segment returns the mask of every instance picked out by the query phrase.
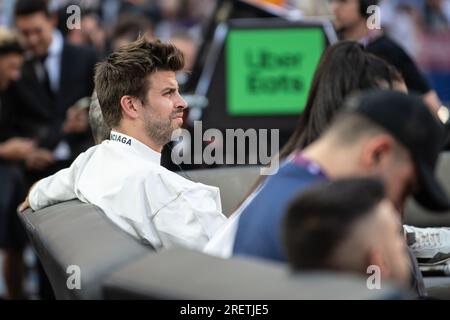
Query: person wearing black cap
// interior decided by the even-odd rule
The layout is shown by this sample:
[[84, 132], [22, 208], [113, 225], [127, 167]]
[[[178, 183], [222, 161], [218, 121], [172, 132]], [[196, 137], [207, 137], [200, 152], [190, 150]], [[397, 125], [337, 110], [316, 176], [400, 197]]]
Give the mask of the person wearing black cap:
[[[245, 205], [240, 216], [233, 249], [234, 255], [249, 255], [272, 260], [285, 261], [286, 257], [281, 242], [282, 222], [289, 203], [298, 193], [319, 182], [349, 177], [360, 176], [378, 177], [385, 185], [387, 196], [401, 214], [407, 196], [414, 195], [420, 204], [432, 210], [440, 211], [450, 209], [450, 203], [445, 193], [433, 174], [438, 155], [447, 138], [446, 131], [441, 124], [431, 113], [419, 97], [388, 90], [377, 90], [363, 93], [348, 100], [341, 111], [321, 137], [303, 150], [294, 152], [282, 165], [276, 174], [268, 178]], [[425, 294], [423, 288], [418, 288], [419, 295]]]

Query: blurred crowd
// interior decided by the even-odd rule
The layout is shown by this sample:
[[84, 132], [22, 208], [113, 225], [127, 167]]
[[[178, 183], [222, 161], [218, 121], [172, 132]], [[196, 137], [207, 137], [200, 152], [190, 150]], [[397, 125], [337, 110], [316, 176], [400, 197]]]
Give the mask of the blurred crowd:
[[[51, 10], [58, 13], [59, 20], [58, 27], [68, 42], [79, 45], [86, 45], [95, 49], [99, 58], [104, 57], [113, 50], [137, 37], [141, 33], [147, 33], [152, 38], [159, 38], [164, 41], [169, 40], [182, 49], [187, 59], [186, 69], [190, 69], [194, 63], [198, 48], [203, 40], [206, 26], [218, 2], [217, 0], [96, 0], [51, 0], [50, 5]], [[450, 80], [450, 11], [450, 0], [384, 0], [380, 2], [381, 10], [381, 20], [384, 30], [414, 58], [444, 102], [450, 102], [450, 91], [444, 84]], [[251, 2], [298, 8], [304, 16], [331, 16], [327, 0], [314, 1], [310, 0], [252, 0]], [[13, 9], [15, 0], [5, 0], [0, 5], [0, 25], [13, 26]], [[81, 9], [81, 28], [68, 30], [66, 22], [72, 11], [67, 12], [68, 5], [77, 4]]]

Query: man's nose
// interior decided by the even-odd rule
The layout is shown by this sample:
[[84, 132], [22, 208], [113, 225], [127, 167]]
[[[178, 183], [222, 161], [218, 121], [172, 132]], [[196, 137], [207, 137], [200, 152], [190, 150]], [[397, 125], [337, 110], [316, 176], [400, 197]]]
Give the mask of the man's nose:
[[188, 105], [185, 99], [179, 94], [178, 93], [178, 98], [176, 106], [177, 106], [177, 108], [181, 109], [185, 109], [189, 106]]

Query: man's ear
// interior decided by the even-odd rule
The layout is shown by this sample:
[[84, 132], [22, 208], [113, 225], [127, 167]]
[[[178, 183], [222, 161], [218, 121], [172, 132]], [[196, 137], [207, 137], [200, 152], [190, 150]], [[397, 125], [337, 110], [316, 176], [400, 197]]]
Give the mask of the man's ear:
[[361, 160], [364, 167], [369, 168], [375, 168], [381, 165], [386, 158], [386, 155], [389, 155], [392, 151], [394, 147], [395, 142], [393, 138], [387, 134], [382, 134], [374, 137], [370, 138], [366, 141], [362, 150]]
[[120, 102], [121, 108], [124, 118], [136, 119], [138, 117], [137, 100], [131, 96], [127, 95], [121, 97]]

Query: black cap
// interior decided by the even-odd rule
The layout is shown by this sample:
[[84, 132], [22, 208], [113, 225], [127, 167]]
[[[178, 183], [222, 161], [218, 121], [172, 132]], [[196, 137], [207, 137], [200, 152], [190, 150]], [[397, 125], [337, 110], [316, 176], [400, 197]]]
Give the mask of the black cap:
[[364, 116], [387, 131], [409, 150], [415, 163], [419, 184], [419, 189], [413, 197], [423, 206], [434, 211], [444, 211], [450, 209], [450, 202], [445, 191], [435, 177], [434, 172], [439, 154], [442, 150], [447, 139], [447, 131], [443, 124], [430, 112], [420, 97], [389, 90], [376, 90], [363, 92], [347, 100], [345, 107], [348, 112], [354, 112]]

